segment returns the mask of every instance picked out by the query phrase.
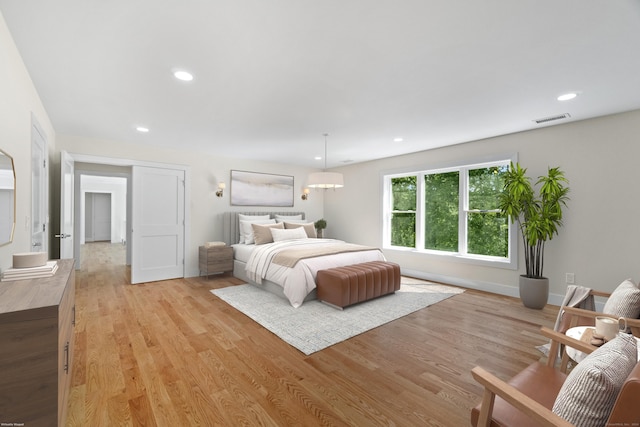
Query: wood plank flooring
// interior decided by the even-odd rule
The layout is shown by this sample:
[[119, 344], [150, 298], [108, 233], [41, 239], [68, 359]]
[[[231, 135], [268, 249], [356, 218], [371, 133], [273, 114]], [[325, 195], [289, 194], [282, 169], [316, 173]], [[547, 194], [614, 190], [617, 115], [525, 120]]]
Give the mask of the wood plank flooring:
[[479, 364], [505, 380], [541, 356], [534, 347], [546, 341], [538, 332], [541, 325], [552, 327], [558, 308], [550, 305], [543, 310], [525, 309], [519, 300], [470, 290], [307, 357], [210, 293], [210, 289], [236, 285], [242, 283], [229, 275], [174, 280], [129, 286], [122, 245], [92, 243], [83, 246], [81, 269], [77, 274], [75, 348], [67, 426], [453, 426], [468, 426], [470, 409], [479, 402], [481, 389], [471, 378], [470, 369]]

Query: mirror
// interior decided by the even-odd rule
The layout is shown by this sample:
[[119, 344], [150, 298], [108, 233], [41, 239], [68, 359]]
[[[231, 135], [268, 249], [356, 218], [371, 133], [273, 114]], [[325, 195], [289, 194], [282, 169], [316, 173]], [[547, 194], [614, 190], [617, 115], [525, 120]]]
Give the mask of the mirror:
[[13, 158], [0, 149], [0, 246], [12, 243], [15, 226], [15, 174]]

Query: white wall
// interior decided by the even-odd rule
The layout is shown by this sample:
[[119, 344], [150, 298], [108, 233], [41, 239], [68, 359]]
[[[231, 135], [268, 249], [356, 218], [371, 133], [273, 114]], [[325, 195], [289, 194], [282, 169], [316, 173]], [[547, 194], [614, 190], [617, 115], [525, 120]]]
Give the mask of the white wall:
[[0, 148], [13, 157], [16, 171], [16, 225], [13, 243], [0, 247], [0, 269], [11, 267], [13, 253], [30, 251], [31, 247], [30, 229], [31, 203], [31, 114], [34, 114], [46, 134], [51, 154], [55, 148], [55, 135], [51, 123], [10, 34], [3, 17], [0, 11]]
[[[570, 182], [570, 199], [560, 234], [547, 244], [544, 273], [550, 280], [551, 301], [559, 304], [566, 291], [565, 272], [575, 273], [576, 284], [610, 292], [626, 278], [640, 279], [640, 251], [637, 246], [640, 241], [640, 199], [637, 188], [640, 153], [640, 110], [626, 113], [550, 127], [392, 158], [344, 167], [339, 170], [345, 174], [345, 187], [341, 191], [327, 193], [324, 206], [326, 219], [340, 238], [378, 247], [382, 244], [381, 225], [381, 175], [386, 171], [407, 167], [421, 169], [440, 164], [473, 161], [484, 156], [517, 152], [521, 163], [534, 178], [545, 173], [548, 166], [561, 166]], [[517, 296], [518, 276], [524, 273], [524, 261], [520, 250], [519, 271], [470, 265], [423, 254], [386, 250], [385, 254], [389, 260], [397, 262], [404, 268], [430, 277], [481, 289]]]
[[[229, 211], [305, 211], [307, 219], [314, 220], [321, 218], [323, 214], [323, 192], [312, 191], [307, 202], [300, 199], [308, 174], [316, 170], [302, 167], [248, 160], [237, 158], [228, 158], [194, 152], [167, 149], [121, 142], [90, 139], [67, 135], [57, 135], [57, 148], [71, 153], [112, 158], [124, 158], [140, 161], [184, 165], [188, 165], [191, 179], [191, 218], [189, 218], [191, 229], [190, 240], [192, 248], [187, 248], [189, 263], [186, 270], [187, 277], [199, 275], [198, 264], [198, 247], [208, 241], [224, 241], [223, 224], [223, 213]], [[231, 169], [247, 171], [288, 175], [294, 176], [294, 204], [293, 208], [252, 207], [230, 206], [230, 173]], [[219, 181], [224, 181], [227, 185], [222, 198], [215, 197], [215, 192]]]
[[99, 176], [81, 175], [80, 204], [80, 218], [76, 220], [80, 221], [80, 231], [81, 244], [85, 244], [85, 224], [86, 214], [85, 209], [86, 197], [86, 193], [106, 193], [111, 194], [111, 243], [119, 243], [126, 239], [126, 189], [127, 185], [126, 178]]

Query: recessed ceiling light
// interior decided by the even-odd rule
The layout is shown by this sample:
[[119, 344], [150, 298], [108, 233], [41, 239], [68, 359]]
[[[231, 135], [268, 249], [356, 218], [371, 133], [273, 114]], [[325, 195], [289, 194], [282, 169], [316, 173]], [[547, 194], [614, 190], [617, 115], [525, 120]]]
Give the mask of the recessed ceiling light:
[[136, 129], [138, 132], [145, 133], [149, 132], [149, 129], [145, 127], [141, 126], [137, 126], [139, 127], [136, 127]]
[[567, 93], [557, 97], [557, 100], [560, 101], [565, 101], [573, 99], [577, 96], [577, 93]]
[[393, 139], [393, 142], [403, 142], [403, 138], [401, 137], [397, 137]]
[[314, 160], [322, 160], [322, 157], [320, 156], [316, 156], [315, 155]]
[[174, 71], [174, 77], [182, 81], [192, 81], [194, 76], [190, 73], [186, 71], [182, 70], [176, 70], [178, 71]]

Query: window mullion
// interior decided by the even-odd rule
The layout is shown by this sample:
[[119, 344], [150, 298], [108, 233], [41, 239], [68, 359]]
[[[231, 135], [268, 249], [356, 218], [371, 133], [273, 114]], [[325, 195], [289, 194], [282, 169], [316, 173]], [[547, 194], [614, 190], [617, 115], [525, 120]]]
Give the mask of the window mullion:
[[459, 212], [458, 235], [458, 250], [461, 255], [466, 255], [468, 246], [467, 243], [467, 229], [468, 217], [469, 203], [468, 186], [469, 182], [468, 175], [468, 168], [462, 167], [459, 171]]
[[425, 249], [425, 211], [424, 207], [426, 202], [425, 187], [424, 182], [425, 176], [424, 172], [417, 175], [416, 190], [417, 194], [416, 203], [416, 249]]

